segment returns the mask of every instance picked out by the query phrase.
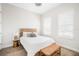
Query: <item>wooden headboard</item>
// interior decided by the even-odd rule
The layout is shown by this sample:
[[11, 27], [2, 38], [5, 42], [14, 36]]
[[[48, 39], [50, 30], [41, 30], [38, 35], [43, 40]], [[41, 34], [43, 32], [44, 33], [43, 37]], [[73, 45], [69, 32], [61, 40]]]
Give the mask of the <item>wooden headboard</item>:
[[36, 32], [38, 31], [34, 28], [21, 28], [20, 31], [20, 37], [23, 36], [23, 32]]

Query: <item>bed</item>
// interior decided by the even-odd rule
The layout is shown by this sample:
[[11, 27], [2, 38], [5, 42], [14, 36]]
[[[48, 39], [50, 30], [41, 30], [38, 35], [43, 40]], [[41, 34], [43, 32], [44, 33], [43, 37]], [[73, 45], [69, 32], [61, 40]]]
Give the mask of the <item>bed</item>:
[[[26, 28], [26, 29], [24, 28], [24, 29], [23, 28], [22, 29], [20, 29], [20, 41], [25, 50], [27, 51], [27, 56], [34, 56], [39, 51], [40, 51], [40, 49], [46, 48], [44, 48], [50, 45], [55, 43], [54, 39], [46, 36], [40, 36], [40, 35], [36, 34], [36, 29], [28, 29]], [[26, 33], [29, 33], [29, 32], [34, 34], [35, 33], [36, 36], [26, 36], [26, 34], [23, 35], [23, 33], [27, 32]], [[34, 32], [34, 33], [33, 32]]]

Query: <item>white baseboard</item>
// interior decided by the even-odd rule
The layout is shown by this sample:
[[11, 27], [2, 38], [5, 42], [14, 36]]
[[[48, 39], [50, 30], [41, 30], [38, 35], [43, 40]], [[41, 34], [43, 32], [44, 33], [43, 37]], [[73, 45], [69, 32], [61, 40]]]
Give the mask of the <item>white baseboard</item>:
[[79, 50], [75, 48], [69, 47], [69, 46], [57, 43], [58, 44], [63, 47], [71, 50], [77, 52], [79, 52]]
[[2, 49], [5, 48], [13, 46], [11, 45], [13, 44], [7, 44], [9, 45], [4, 45], [3, 44]]
[[0, 46], [0, 51], [2, 48], [0, 44]]
[[0, 43], [0, 51], [2, 48], [2, 43]]

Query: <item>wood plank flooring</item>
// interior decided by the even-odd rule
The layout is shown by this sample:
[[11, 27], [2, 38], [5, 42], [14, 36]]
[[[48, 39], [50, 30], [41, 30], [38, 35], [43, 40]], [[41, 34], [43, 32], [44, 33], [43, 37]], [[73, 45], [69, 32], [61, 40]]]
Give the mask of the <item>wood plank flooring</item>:
[[[10, 47], [0, 50], [0, 56], [27, 56], [27, 51], [26, 53], [25, 49], [21, 46], [17, 48]], [[65, 48], [61, 48], [61, 56], [79, 56], [79, 53], [75, 52]]]

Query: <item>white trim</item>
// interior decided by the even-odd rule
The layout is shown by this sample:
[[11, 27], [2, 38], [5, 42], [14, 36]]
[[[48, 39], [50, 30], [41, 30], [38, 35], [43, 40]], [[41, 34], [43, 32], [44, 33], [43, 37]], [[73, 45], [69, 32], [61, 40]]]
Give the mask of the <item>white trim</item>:
[[67, 45], [63, 45], [58, 43], [56, 43], [63, 47], [71, 50], [77, 52], [79, 52], [79, 50], [75, 48], [69, 47]]
[[9, 44], [7, 45], [2, 45], [2, 49], [5, 48], [13, 46], [11, 45], [13, 44]]
[[2, 48], [1, 43], [0, 45], [0, 51]]

